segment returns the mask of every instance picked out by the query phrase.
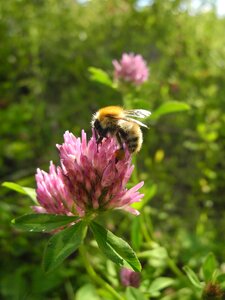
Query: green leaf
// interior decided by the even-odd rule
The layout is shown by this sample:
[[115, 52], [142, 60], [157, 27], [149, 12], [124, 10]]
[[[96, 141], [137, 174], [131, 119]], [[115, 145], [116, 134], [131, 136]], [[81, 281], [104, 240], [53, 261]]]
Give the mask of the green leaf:
[[216, 268], [213, 273], [212, 276], [211, 280], [210, 280], [212, 283], [216, 283], [217, 281], [218, 276], [221, 274], [218, 268]]
[[225, 283], [225, 273], [218, 275], [217, 280], [219, 283]]
[[168, 255], [167, 251], [164, 247], [160, 247], [156, 245], [154, 249], [141, 252], [138, 256], [140, 257], [147, 258], [148, 260], [149, 265], [154, 267], [155, 268], [165, 268], [168, 264]]
[[213, 253], [209, 253], [206, 258], [203, 264], [202, 269], [205, 281], [207, 282], [211, 281], [213, 274], [217, 266], [217, 262], [215, 257]]
[[56, 215], [52, 214], [29, 214], [22, 216], [12, 220], [12, 224], [17, 228], [19, 229], [37, 232], [49, 232], [60, 227], [76, 221], [79, 218], [75, 216]]
[[190, 281], [193, 285], [194, 286], [199, 289], [202, 289], [203, 287], [203, 286], [199, 280], [197, 276], [192, 269], [187, 266], [184, 266], [183, 269], [186, 273]]
[[78, 300], [100, 300], [99, 295], [98, 297], [96, 289], [93, 285], [89, 284], [85, 284], [80, 288], [79, 289], [76, 293], [76, 295], [75, 299]]
[[46, 246], [45, 253], [44, 251], [43, 264], [44, 270], [47, 272], [51, 271], [61, 264], [63, 261], [79, 247], [83, 241], [86, 231], [86, 225], [81, 221], [74, 225], [52, 236], [48, 242]]
[[11, 182], [6, 182], [2, 183], [2, 186], [15, 191], [22, 194], [29, 196], [34, 202], [36, 205], [37, 203], [36, 197], [36, 193], [35, 189], [27, 187], [24, 187], [18, 184]]
[[156, 119], [162, 116], [163, 115], [177, 112], [186, 111], [190, 109], [190, 106], [186, 103], [175, 101], [169, 101], [165, 103], [164, 103], [161, 105], [152, 113], [151, 118], [152, 119]]
[[110, 88], [114, 88], [116, 87], [112, 80], [111, 80], [109, 76], [106, 72], [99, 68], [91, 67], [88, 68], [88, 69], [90, 73], [90, 78], [92, 81], [96, 81], [100, 83], [112, 87]]
[[217, 265], [217, 262], [215, 257], [213, 253], [209, 253], [205, 259], [205, 260], [202, 266], [202, 269], [205, 281], [207, 282], [211, 281], [212, 277]]
[[168, 259], [168, 254], [166, 248], [159, 246], [151, 250], [148, 250], [149, 254], [149, 256], [151, 259], [166, 260]]
[[171, 278], [167, 277], [159, 277], [152, 282], [148, 291], [150, 294], [150, 295], [155, 293], [156, 292], [157, 292], [167, 287], [172, 285], [174, 282], [175, 281]]
[[37, 201], [36, 194], [36, 190], [32, 188], [28, 187], [22, 187], [26, 194], [28, 196], [33, 200], [35, 204], [39, 203]]
[[126, 299], [129, 300], [145, 300], [146, 298], [141, 291], [140, 292], [137, 288], [131, 287], [127, 287], [126, 292]]
[[3, 185], [1, 186], [6, 187], [19, 193], [26, 194], [26, 193], [23, 188], [23, 187], [18, 184], [11, 182], [5, 182], [1, 184]]
[[97, 242], [99, 247], [106, 256], [111, 260], [117, 264], [123, 266], [126, 261], [131, 267], [135, 271], [141, 272], [141, 265], [135, 253], [131, 247], [130, 248], [129, 244], [122, 239], [118, 237], [108, 230], [107, 230], [100, 225], [94, 222], [93, 221], [90, 225], [95, 238]]
[[131, 239], [132, 245], [136, 251], [139, 250], [142, 242], [143, 238], [141, 230], [141, 216], [137, 216], [139, 217], [133, 218], [132, 222], [131, 231]]
[[221, 288], [224, 289], [225, 289], [225, 273], [218, 275], [216, 279], [216, 283], [217, 281], [219, 283]]

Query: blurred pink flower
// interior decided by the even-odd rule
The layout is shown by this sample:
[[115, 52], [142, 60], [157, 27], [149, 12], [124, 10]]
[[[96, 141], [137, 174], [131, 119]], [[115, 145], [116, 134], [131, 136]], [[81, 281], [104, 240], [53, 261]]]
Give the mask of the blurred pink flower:
[[56, 167], [51, 162], [49, 173], [47, 173], [38, 169], [36, 177], [37, 185], [37, 199], [41, 206], [33, 208], [38, 212], [43, 212], [61, 214], [85, 216], [88, 213], [98, 213], [102, 211], [113, 209], [122, 209], [130, 212], [134, 214], [139, 214], [139, 212], [130, 206], [132, 203], [140, 201], [143, 196], [138, 191], [143, 185], [143, 181], [128, 190], [126, 186], [134, 168], [131, 164], [131, 156], [127, 150], [124, 159], [117, 161], [115, 153], [118, 147], [114, 138], [105, 138], [97, 147], [97, 142], [94, 133], [91, 139], [87, 143], [86, 133], [82, 130], [82, 138], [77, 138], [71, 133], [67, 131], [64, 135], [64, 143], [57, 146], [61, 160], [61, 167]]
[[146, 63], [141, 55], [128, 54], [124, 53], [122, 56], [122, 59], [118, 62], [117, 60], [113, 60], [114, 70], [114, 75], [116, 79], [123, 79], [124, 81], [131, 82], [137, 85], [139, 85], [146, 81], [148, 78], [149, 72]]
[[126, 268], [122, 268], [120, 272], [120, 276], [121, 284], [126, 287], [129, 286], [136, 287], [137, 289], [140, 285], [140, 273], [132, 271], [132, 270]]

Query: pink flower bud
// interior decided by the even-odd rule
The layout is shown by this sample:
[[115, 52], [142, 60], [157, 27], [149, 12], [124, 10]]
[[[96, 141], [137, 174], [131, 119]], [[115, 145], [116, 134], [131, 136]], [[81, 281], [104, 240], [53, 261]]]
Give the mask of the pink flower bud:
[[137, 288], [140, 286], [140, 273], [132, 271], [132, 270], [124, 268], [122, 268], [120, 272], [120, 276], [121, 284], [126, 287], [129, 286], [131, 286]]

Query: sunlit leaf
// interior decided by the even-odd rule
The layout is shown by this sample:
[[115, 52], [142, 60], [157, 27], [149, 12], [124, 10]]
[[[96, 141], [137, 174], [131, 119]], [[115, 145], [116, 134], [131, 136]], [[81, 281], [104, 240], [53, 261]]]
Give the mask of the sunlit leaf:
[[32, 188], [28, 187], [22, 187], [26, 194], [27, 195], [36, 203], [37, 203], [36, 194], [36, 190]]
[[7, 188], [15, 191], [22, 194], [26, 194], [26, 193], [23, 188], [23, 187], [18, 184], [11, 182], [6, 182], [2, 183], [3, 188], [4, 187], [8, 187]]
[[193, 285], [194, 286], [199, 289], [202, 289], [203, 287], [202, 283], [199, 281], [198, 277], [194, 272], [192, 269], [187, 266], [184, 266], [183, 269], [186, 273], [190, 281]]
[[108, 230], [107, 230], [100, 225], [93, 221], [90, 225], [95, 238], [97, 242], [99, 247], [106, 256], [118, 265], [123, 266], [126, 262], [131, 266], [134, 271], [136, 271], [140, 272], [141, 270], [141, 265], [135, 253], [131, 247], [130, 248], [129, 244], [122, 239], [118, 237]]
[[12, 223], [16, 228], [29, 231], [38, 232], [48, 232], [76, 221], [79, 217], [62, 215], [42, 214], [28, 214], [23, 216], [22, 216], [12, 220]]
[[217, 262], [215, 257], [213, 253], [209, 253], [206, 258], [203, 264], [202, 269], [205, 281], [208, 282], [212, 279], [213, 274], [217, 266]]
[[51, 271], [61, 264], [63, 261], [79, 247], [83, 241], [86, 231], [86, 225], [82, 222], [80, 221], [74, 225], [52, 236], [48, 242], [44, 253], [43, 264], [44, 269], [46, 272]]
[[169, 101], [165, 103], [164, 103], [161, 105], [152, 113], [151, 118], [152, 119], [156, 119], [164, 115], [177, 112], [186, 111], [190, 109], [190, 107], [187, 103], [175, 101]]
[[147, 299], [144, 295], [139, 289], [131, 287], [128, 287], [126, 290], [126, 299], [129, 300], [143, 300]]
[[2, 185], [3, 186], [9, 189], [13, 190], [17, 192], [28, 196], [32, 199], [35, 204], [37, 204], [36, 196], [36, 192], [35, 189], [27, 187], [24, 187], [20, 185], [13, 182], [6, 182], [2, 183]]
[[148, 250], [140, 253], [143, 254], [140, 256], [147, 258], [161, 260], [167, 260], [168, 256], [168, 254], [166, 248], [158, 246], [158, 247], [155, 248], [151, 250]]
[[171, 278], [167, 277], [159, 277], [157, 278], [152, 282], [148, 291], [151, 294], [159, 291], [167, 287], [172, 285], [174, 282], [175, 281]]
[[90, 73], [90, 79], [93, 81], [95, 81], [100, 83], [112, 87], [110, 88], [114, 88], [116, 87], [112, 80], [110, 78], [108, 74], [103, 70], [99, 68], [91, 67], [88, 68], [88, 69]]
[[98, 297], [96, 289], [93, 285], [89, 284], [86, 284], [81, 287], [81, 289], [80, 287], [76, 293], [76, 300], [100, 300], [99, 295]]

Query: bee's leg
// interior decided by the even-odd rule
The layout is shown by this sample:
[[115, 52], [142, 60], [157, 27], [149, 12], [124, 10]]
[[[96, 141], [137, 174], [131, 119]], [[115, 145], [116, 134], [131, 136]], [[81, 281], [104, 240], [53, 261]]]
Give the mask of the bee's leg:
[[97, 153], [98, 151], [99, 147], [99, 143], [100, 145], [103, 139], [103, 136], [98, 136], [96, 140], [97, 146]]
[[104, 137], [103, 136], [99, 136], [97, 139], [97, 144], [100, 144], [102, 141]]
[[99, 132], [98, 130], [98, 136], [96, 142], [97, 142], [97, 146], [102, 143], [103, 138], [107, 138], [107, 135], [108, 131], [106, 130], [102, 130]]
[[98, 132], [95, 128], [93, 129], [94, 135], [94, 136], [97, 142], [99, 136], [98, 133]]
[[98, 133], [97, 143], [100, 144], [102, 142], [103, 138], [107, 138], [107, 133], [109, 132], [105, 129], [103, 130], [102, 130], [99, 132]]
[[119, 132], [116, 133], [116, 138], [121, 150], [123, 150], [123, 144], [122, 139]]
[[100, 142], [101, 144], [101, 142], [103, 138], [103, 137], [100, 136], [98, 131], [94, 128], [94, 136], [96, 140], [97, 148], [97, 153], [98, 151], [98, 146]]
[[117, 151], [116, 149], [115, 156], [116, 162], [117, 162], [124, 159], [125, 155], [125, 151], [123, 145], [122, 139], [119, 132], [116, 133], [116, 138], [120, 147]]

